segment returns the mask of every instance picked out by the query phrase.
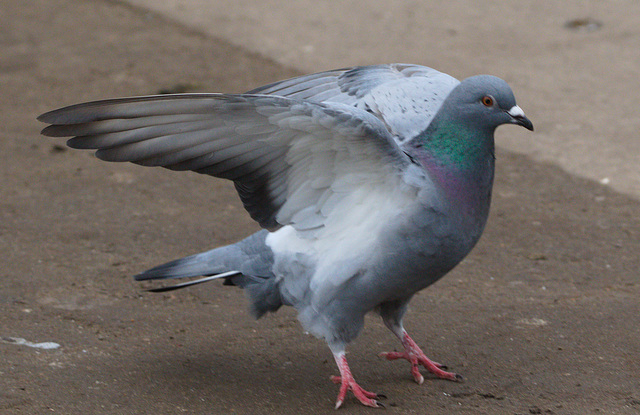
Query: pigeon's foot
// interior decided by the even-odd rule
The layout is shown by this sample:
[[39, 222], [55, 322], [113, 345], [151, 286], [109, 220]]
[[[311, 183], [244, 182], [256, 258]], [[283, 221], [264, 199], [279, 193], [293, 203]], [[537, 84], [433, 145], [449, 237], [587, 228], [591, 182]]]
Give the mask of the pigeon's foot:
[[430, 360], [413, 340], [405, 331], [401, 339], [404, 347], [404, 352], [388, 352], [380, 353], [380, 356], [388, 360], [407, 359], [411, 364], [411, 372], [415, 381], [419, 384], [424, 383], [424, 376], [420, 373], [419, 366], [421, 365], [439, 378], [460, 382], [464, 380], [461, 375], [443, 370], [445, 366], [439, 363]]
[[350, 390], [354, 395], [363, 405], [371, 407], [383, 407], [385, 406], [376, 400], [385, 397], [379, 394], [367, 391], [357, 384], [350, 371], [345, 355], [342, 353], [334, 356], [340, 372], [340, 376], [332, 376], [331, 379], [334, 383], [341, 385], [336, 402], [335, 409], [338, 409], [343, 403], [346, 397], [347, 392]]

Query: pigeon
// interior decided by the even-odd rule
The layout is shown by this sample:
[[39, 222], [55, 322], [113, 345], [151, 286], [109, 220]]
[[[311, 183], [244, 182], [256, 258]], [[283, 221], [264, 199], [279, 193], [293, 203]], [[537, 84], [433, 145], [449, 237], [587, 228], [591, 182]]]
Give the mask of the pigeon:
[[379, 407], [382, 396], [358, 385], [347, 362], [346, 347], [363, 329], [365, 314], [375, 311], [404, 347], [402, 352], [381, 353], [383, 359], [408, 359], [415, 382], [422, 384], [421, 366], [438, 378], [461, 382], [462, 377], [428, 358], [403, 327], [403, 318], [412, 296], [444, 276], [470, 252], [482, 234], [489, 212], [495, 162], [494, 131], [501, 124], [515, 124], [533, 131], [533, 125], [516, 102], [512, 90], [504, 80], [490, 75], [475, 75], [461, 81], [428, 67], [408, 64], [387, 64], [339, 69], [284, 80], [240, 94], [205, 93], [144, 96], [97, 101], [69, 106], [40, 115], [37, 120], [50, 124], [41, 131], [44, 136], [69, 137], [68, 146], [77, 149], [93, 149], [98, 159], [200, 173], [232, 180], [246, 211], [263, 229], [234, 244], [168, 262], [135, 276], [136, 281], [199, 277], [176, 285], [156, 288], [150, 291], [166, 291], [218, 279], [246, 291], [252, 314], [258, 318], [285, 305], [295, 307], [302, 328], [327, 342], [340, 373], [331, 379], [340, 386], [335, 408], [341, 407], [349, 390], [364, 406]]

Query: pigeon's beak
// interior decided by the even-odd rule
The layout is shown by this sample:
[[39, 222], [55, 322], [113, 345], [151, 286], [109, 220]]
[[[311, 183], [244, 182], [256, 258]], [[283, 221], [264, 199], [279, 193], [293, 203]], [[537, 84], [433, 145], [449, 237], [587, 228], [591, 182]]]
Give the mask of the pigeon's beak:
[[526, 117], [523, 110], [519, 106], [515, 105], [506, 113], [512, 118], [512, 123], [522, 126], [528, 130], [533, 131], [534, 129], [532, 122]]

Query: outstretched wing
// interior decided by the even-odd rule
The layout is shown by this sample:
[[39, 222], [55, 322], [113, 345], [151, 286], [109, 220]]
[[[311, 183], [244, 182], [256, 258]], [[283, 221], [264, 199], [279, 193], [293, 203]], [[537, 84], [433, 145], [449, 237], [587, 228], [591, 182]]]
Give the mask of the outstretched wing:
[[424, 66], [407, 64], [389, 64], [385, 65], [364, 66], [334, 70], [298, 77], [263, 86], [248, 92], [252, 94], [268, 94], [318, 102], [337, 102], [353, 106], [372, 113], [382, 121], [398, 142], [406, 141], [426, 129], [447, 96], [459, 81], [448, 75]]
[[364, 183], [370, 186], [389, 186], [389, 176], [398, 176], [407, 164], [407, 158], [378, 119], [364, 111], [341, 104], [318, 103], [265, 95], [183, 94], [128, 98], [84, 103], [49, 112], [38, 117], [40, 121], [51, 124], [41, 132], [49, 137], [72, 136], [67, 143], [71, 148], [96, 149], [97, 158], [109, 161], [127, 161], [146, 166], [160, 166], [175, 170], [188, 170], [232, 180], [247, 211], [263, 227], [272, 230], [284, 225], [291, 225], [300, 232], [321, 229], [337, 203]]

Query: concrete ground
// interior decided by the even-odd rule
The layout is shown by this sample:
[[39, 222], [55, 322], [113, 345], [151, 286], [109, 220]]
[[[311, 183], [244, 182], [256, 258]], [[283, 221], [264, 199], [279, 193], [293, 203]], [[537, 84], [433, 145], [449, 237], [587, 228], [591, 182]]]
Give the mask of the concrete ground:
[[[196, 175], [100, 162], [87, 152], [69, 151], [61, 141], [40, 137], [36, 115], [59, 106], [92, 99], [182, 90], [238, 92], [296, 74], [346, 65], [398, 61], [427, 64], [459, 77], [487, 71], [511, 82], [519, 102], [537, 127], [534, 135], [503, 126], [498, 133], [498, 167], [493, 209], [485, 235], [471, 255], [447, 277], [414, 298], [406, 325], [429, 356], [466, 376], [463, 384], [429, 378], [420, 386], [412, 382], [406, 363], [379, 361], [376, 353], [400, 346], [374, 316], [349, 351], [353, 372], [363, 387], [385, 393], [388, 412], [425, 414], [635, 414], [640, 412], [640, 277], [640, 202], [636, 102], [639, 95], [638, 4], [626, 1], [589, 2], [569, 1], [546, 8], [524, 0], [480, 10], [472, 2], [454, 1], [436, 7], [401, 1], [386, 9], [377, 3], [348, 2], [343, 9], [330, 9], [331, 2], [295, 2], [285, 10], [270, 2], [130, 1], [34, 0], [28, 3], [0, 0], [0, 216], [0, 351], [0, 410], [3, 414], [172, 413], [304, 414], [331, 413], [337, 389], [327, 378], [337, 372], [325, 343], [303, 333], [291, 309], [254, 321], [248, 316], [243, 292], [214, 283], [168, 294], [150, 294], [129, 276], [164, 261], [235, 241], [257, 229], [242, 209], [230, 183]], [[373, 413], [349, 398], [341, 412]], [[46, 350], [44, 342], [54, 342], [61, 347]]]

